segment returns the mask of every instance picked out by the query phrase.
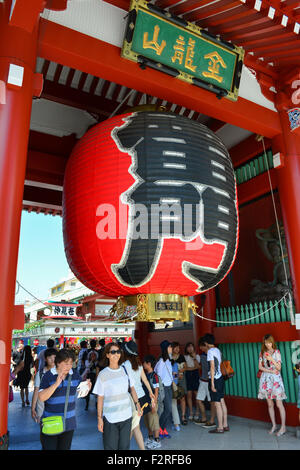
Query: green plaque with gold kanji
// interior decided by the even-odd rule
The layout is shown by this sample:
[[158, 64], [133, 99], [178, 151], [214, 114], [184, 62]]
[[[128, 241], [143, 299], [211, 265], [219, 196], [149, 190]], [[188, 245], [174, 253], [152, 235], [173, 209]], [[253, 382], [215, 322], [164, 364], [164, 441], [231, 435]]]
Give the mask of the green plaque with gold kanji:
[[174, 16], [142, 0], [133, 0], [131, 3], [127, 26], [126, 34], [122, 50], [122, 57], [138, 62], [142, 68], [150, 67], [190, 83], [204, 88], [215, 93], [220, 97], [224, 96], [232, 100], [237, 100], [244, 54], [244, 50], [230, 43], [223, 41], [218, 37], [211, 36], [203, 29]]

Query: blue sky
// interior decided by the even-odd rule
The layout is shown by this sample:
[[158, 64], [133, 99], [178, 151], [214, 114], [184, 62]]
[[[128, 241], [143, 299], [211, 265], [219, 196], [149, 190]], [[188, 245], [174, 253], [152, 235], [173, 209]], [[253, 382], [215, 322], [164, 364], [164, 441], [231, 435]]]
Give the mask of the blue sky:
[[[62, 229], [62, 218], [58, 216], [30, 213], [22, 211], [21, 227], [18, 262], [17, 279], [24, 287], [39, 299], [44, 300], [48, 298], [49, 289], [63, 278], [67, 276], [69, 272], [69, 268], [64, 251]], [[16, 303], [20, 303], [28, 299], [35, 300], [21, 288], [15, 298]]]

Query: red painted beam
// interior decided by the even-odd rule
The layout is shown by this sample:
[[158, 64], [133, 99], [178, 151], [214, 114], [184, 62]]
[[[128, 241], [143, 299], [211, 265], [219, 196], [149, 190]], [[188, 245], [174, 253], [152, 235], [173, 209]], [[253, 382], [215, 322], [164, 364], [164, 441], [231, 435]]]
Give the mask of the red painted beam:
[[[286, 51], [287, 50], [293, 46], [298, 46], [299, 44], [299, 40], [295, 38], [290, 38], [286, 41], [281, 40], [277, 43], [271, 42], [272, 41], [267, 41], [263, 44], [255, 46], [255, 48], [253, 51], [255, 56], [261, 56], [271, 50], [271, 51], [277, 48], [286, 48]], [[245, 49], [249, 49], [251, 47], [245, 46], [244, 45]]]
[[30, 130], [28, 146], [29, 150], [31, 150], [48, 154], [68, 157], [78, 140], [75, 134], [72, 134], [68, 136], [60, 137], [53, 135], [43, 133], [36, 131]]
[[67, 8], [67, 4], [68, 0], [46, 0], [46, 4], [45, 8], [58, 11], [64, 10]]
[[290, 322], [275, 322], [277, 323], [272, 323], [248, 325], [242, 324], [239, 326], [232, 326], [216, 327], [213, 329], [216, 344], [224, 344], [228, 343], [232, 344], [241, 343], [252, 343], [261, 342], [266, 333], [270, 334], [275, 337], [277, 342], [285, 341], [293, 341], [299, 339], [295, 326], [292, 326]]
[[39, 15], [43, 10], [45, 5], [45, 0], [30, 0], [30, 6], [28, 6], [28, 0], [15, 0], [15, 2], [12, 6], [13, 8], [9, 22], [10, 25], [16, 27], [20, 28], [30, 33], [34, 30], [33, 29], [37, 22]]
[[130, 4], [130, 0], [104, 0], [105, 2], [117, 7], [124, 10], [129, 11]]
[[[256, 139], [256, 135], [252, 135], [247, 138], [230, 149], [229, 151], [234, 167], [236, 168], [249, 160], [254, 157], [262, 153], [263, 153], [263, 147], [262, 142], [260, 142]], [[268, 150], [271, 146], [271, 142], [269, 139], [265, 139], [265, 146]]]
[[183, 19], [187, 21], [196, 21], [198, 25], [199, 20], [212, 16], [232, 8], [241, 4], [239, 0], [235, 1], [229, 0], [219, 0], [219, 1], [210, 5], [209, 5], [205, 8], [201, 8], [199, 9], [183, 15]]
[[[239, 205], [241, 205], [251, 201], [265, 194], [267, 194], [271, 191], [270, 184], [267, 172], [265, 172], [246, 182], [241, 184], [237, 186], [238, 197], [238, 201]], [[277, 178], [277, 170], [271, 169], [270, 171], [271, 183], [273, 190], [278, 187]]]
[[14, 306], [13, 319], [13, 324], [12, 328], [16, 330], [23, 330], [25, 321], [24, 305], [16, 305]]
[[256, 18], [256, 13], [251, 13], [251, 11], [242, 4], [231, 10], [228, 10], [213, 17], [208, 18], [202, 21], [201, 26], [205, 27], [208, 26], [210, 27], [212, 32], [221, 34], [221, 31], [228, 26], [232, 24], [243, 24], [248, 22], [248, 18]]
[[[177, 16], [185, 13], [189, 13], [192, 10], [203, 7], [210, 4], [213, 0], [187, 0], [182, 3], [169, 8], [169, 12]], [[160, 2], [156, 2], [156, 5], [159, 6], [158, 3]], [[159, 7], [162, 8], [164, 7]]]
[[[104, 119], [107, 119], [116, 108], [119, 103], [111, 100], [104, 97], [105, 91], [103, 88], [103, 96], [100, 96], [89, 93], [79, 89], [75, 89], [49, 80], [45, 80], [41, 98], [45, 99], [76, 108], [85, 110], [91, 113], [95, 113], [100, 117], [99, 122]], [[124, 105], [122, 109], [128, 108], [128, 105]], [[107, 89], [111, 83], [107, 82]]]
[[[228, 412], [229, 415], [235, 416], [266, 422], [266, 438], [267, 436], [267, 430], [270, 425], [270, 418], [268, 413], [268, 409], [267, 405], [266, 400], [253, 399], [228, 395], [226, 395], [225, 399]], [[286, 414], [286, 424], [289, 426], [299, 426], [299, 414], [297, 409], [296, 404], [288, 403], [284, 403]], [[277, 407], [275, 405], [276, 422], [279, 423], [280, 422], [280, 418]]]
[[62, 192], [53, 190], [35, 187], [27, 186], [25, 184], [24, 188], [23, 201], [29, 201], [37, 203], [47, 204], [57, 206], [62, 206]]
[[224, 33], [222, 36], [233, 41], [233, 42], [237, 41], [238, 42], [242, 39], [249, 38], [276, 32], [278, 31], [282, 31], [283, 27], [287, 32], [291, 28], [284, 28], [278, 20], [272, 20], [268, 18], [266, 24], [261, 27], [257, 26], [256, 25], [242, 28], [238, 31], [231, 33]]
[[274, 67], [262, 61], [250, 54], [246, 53], [244, 59], [244, 65], [255, 70], [257, 72], [262, 72], [267, 75], [271, 77], [275, 80], [279, 80], [279, 74]]
[[227, 33], [233, 33], [234, 31], [238, 31], [242, 29], [240, 28], [246, 27], [250, 27], [254, 26], [263, 25], [267, 23], [271, 20], [267, 17], [262, 15], [260, 17], [258, 13], [254, 14], [256, 13], [252, 14], [250, 14], [246, 17], [239, 19], [239, 20], [228, 23], [228, 25], [223, 25], [221, 29], [220, 33], [222, 36]]
[[239, 45], [246, 46], [249, 48], [251, 45], [252, 49], [250, 50], [255, 50], [256, 45], [261, 45], [265, 43], [269, 44], [270, 43], [277, 41], [287, 40], [289, 38], [296, 38], [296, 40], [298, 36], [296, 36], [294, 32], [286, 31], [286, 28], [284, 29], [267, 33], [261, 33], [257, 30], [257, 35], [253, 38], [239, 38]]
[[281, 129], [277, 113], [262, 107], [240, 97], [236, 103], [225, 99], [219, 100], [215, 95], [202, 89], [176, 79], [171, 78], [167, 75], [151, 69], [142, 70], [137, 64], [120, 57], [120, 48], [109, 44], [46, 20], [42, 19], [41, 23], [38, 56], [91, 74], [146, 93], [150, 90], [152, 95], [165, 100], [224, 121], [229, 123], [266, 136], [271, 137], [280, 133]]
[[65, 168], [67, 162], [67, 158], [63, 156], [59, 156], [30, 150], [29, 149], [28, 154], [25, 179], [28, 180], [43, 183], [58, 185], [60, 186], [63, 185], [63, 181]]
[[271, 61], [275, 59], [280, 62], [281, 58], [285, 60], [289, 58], [291, 58], [295, 59], [295, 65], [300, 63], [300, 54], [299, 45], [298, 43], [297, 48], [292, 48], [280, 50], [276, 50], [266, 54], [265, 56], [265, 60]]
[[214, 132], [216, 132], [222, 128], [226, 125], [226, 122], [220, 120], [214, 119], [209, 119], [209, 121], [205, 123], [206, 126]]

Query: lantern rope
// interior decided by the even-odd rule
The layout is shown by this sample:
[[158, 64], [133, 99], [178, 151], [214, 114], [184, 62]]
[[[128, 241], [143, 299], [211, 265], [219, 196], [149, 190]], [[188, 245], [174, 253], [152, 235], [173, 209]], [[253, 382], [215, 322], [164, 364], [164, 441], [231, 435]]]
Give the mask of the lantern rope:
[[[289, 292], [286, 292], [283, 296], [282, 298], [275, 302], [275, 305], [273, 305], [269, 308], [261, 313], [249, 318], [243, 320], [227, 321], [216, 320], [207, 318], [194, 312], [193, 311], [194, 315], [204, 320], [213, 322], [217, 323], [230, 324], [234, 324], [239, 323], [248, 322], [253, 319], [254, 319], [263, 315], [274, 308], [274, 306], [278, 305], [287, 295], [291, 295], [290, 294]], [[203, 312], [203, 307], [201, 309]]]
[[46, 307], [50, 307], [44, 303], [46, 302], [44, 302], [39, 299], [24, 287], [20, 282], [16, 280], [17, 286], [18, 284], [18, 289], [15, 295], [17, 295], [19, 291], [19, 289], [20, 287], [36, 300], [40, 303], [46, 306]]
[[[279, 222], [276, 206], [275, 202], [274, 193], [271, 180], [269, 164], [267, 158], [265, 144], [263, 135], [261, 137], [262, 143], [264, 151], [264, 157], [267, 169], [268, 178], [271, 191], [271, 194], [276, 223], [277, 230], [281, 253], [281, 261], [283, 265], [286, 283], [287, 287], [289, 287], [288, 277], [287, 274], [286, 265], [284, 260], [284, 256], [282, 239], [280, 231]], [[295, 326], [295, 320], [293, 312], [292, 303], [292, 296], [290, 291], [286, 293], [289, 297], [287, 303], [285, 298], [285, 303], [289, 308], [291, 323]]]
[[[278, 215], [277, 213], [274, 195], [274, 191], [272, 185], [270, 173], [269, 164], [267, 157], [265, 145], [264, 138], [263, 136], [258, 136], [258, 141], [262, 141], [264, 157], [266, 165], [269, 183], [275, 217], [277, 230], [281, 253], [281, 260], [283, 264], [286, 283], [287, 287], [289, 287], [289, 285], [286, 267], [284, 260], [284, 256], [282, 239], [280, 231]], [[194, 315], [204, 320], [213, 322], [217, 323], [228, 324], [232, 324], [246, 322], [259, 317], [263, 315], [269, 311], [275, 306], [279, 304], [283, 299], [286, 306], [289, 310], [290, 318], [292, 324], [295, 325], [295, 320], [293, 312], [292, 301], [292, 296], [290, 290], [284, 294], [282, 298], [276, 302], [273, 306], [261, 313], [250, 318], [244, 320], [232, 321], [227, 321], [215, 320], [204, 317], [198, 314], [194, 311]], [[203, 313], [203, 306], [201, 309]], [[288, 296], [288, 299], [285, 298]]]
[[108, 119], [112, 118], [117, 112], [120, 108], [126, 101], [129, 97], [135, 90], [133, 89], [131, 89], [122, 101], [111, 114]]

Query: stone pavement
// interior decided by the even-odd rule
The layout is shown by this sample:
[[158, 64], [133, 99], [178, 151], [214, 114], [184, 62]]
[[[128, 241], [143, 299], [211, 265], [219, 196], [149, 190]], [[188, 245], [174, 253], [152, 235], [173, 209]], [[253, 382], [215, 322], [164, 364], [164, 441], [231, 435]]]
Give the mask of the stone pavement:
[[[269, 435], [270, 423], [261, 422], [230, 416], [228, 422], [231, 431], [220, 435], [211, 434], [200, 426], [190, 422], [187, 426], [181, 426], [181, 431], [171, 431], [172, 439], [163, 439], [161, 450], [249, 450], [300, 450], [300, 439], [296, 437], [296, 428], [288, 427], [288, 432], [279, 438], [274, 435]], [[39, 427], [32, 419], [30, 405], [22, 409], [20, 395], [17, 390], [14, 394], [14, 401], [9, 404], [8, 427], [10, 438], [9, 450], [40, 450]], [[72, 445], [72, 450], [99, 450], [103, 449], [101, 433], [97, 431], [97, 419], [95, 403], [95, 397], [91, 396], [89, 411], [85, 411], [85, 399], [77, 399], [77, 428], [74, 434]], [[134, 437], [131, 442], [131, 450], [138, 450]], [[146, 439], [147, 433], [142, 420], [142, 431]], [[30, 402], [32, 395], [30, 391]]]

